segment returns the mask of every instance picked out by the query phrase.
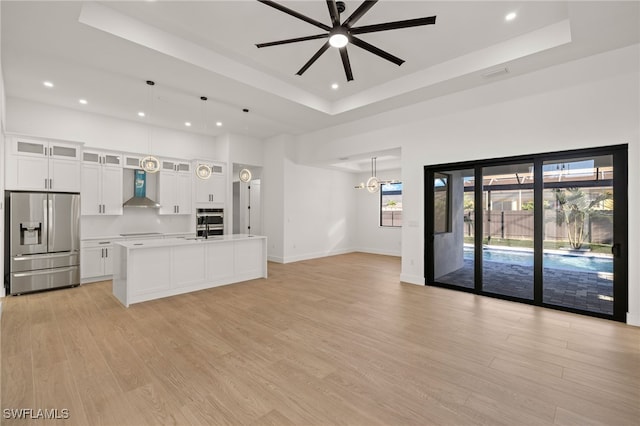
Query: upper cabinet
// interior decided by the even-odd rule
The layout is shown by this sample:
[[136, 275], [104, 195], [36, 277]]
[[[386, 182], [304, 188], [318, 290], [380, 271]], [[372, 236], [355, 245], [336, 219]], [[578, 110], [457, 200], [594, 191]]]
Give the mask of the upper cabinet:
[[72, 142], [52, 141], [36, 138], [23, 137], [13, 135], [8, 137], [6, 163], [6, 189], [15, 190], [29, 190], [67, 192], [81, 192], [81, 168], [80, 164], [81, 144]]
[[192, 198], [192, 180], [191, 167], [190, 163], [184, 161], [168, 160], [161, 160], [161, 164], [158, 181], [158, 201], [161, 206], [159, 210], [159, 214], [164, 215], [187, 215], [193, 213]]
[[226, 200], [226, 188], [227, 182], [226, 171], [226, 164], [222, 162], [217, 162], [206, 160], [201, 161], [195, 161], [193, 164], [195, 168], [199, 164], [205, 164], [209, 166], [212, 172], [210, 177], [207, 179], [194, 178], [195, 184], [196, 204], [201, 207], [209, 207], [214, 206], [219, 207], [223, 206]]
[[116, 153], [88, 150], [84, 150], [83, 155], [82, 167], [81, 198], [82, 202], [81, 215], [123, 215], [123, 185], [122, 154]]

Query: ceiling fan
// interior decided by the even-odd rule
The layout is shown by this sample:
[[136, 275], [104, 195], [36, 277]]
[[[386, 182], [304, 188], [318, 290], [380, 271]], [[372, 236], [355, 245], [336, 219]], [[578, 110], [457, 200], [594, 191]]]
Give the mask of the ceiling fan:
[[256, 44], [258, 48], [273, 46], [318, 39], [329, 38], [326, 42], [296, 74], [301, 75], [331, 46], [339, 49], [347, 81], [354, 80], [346, 46], [350, 43], [398, 65], [403, 64], [403, 60], [387, 52], [360, 39], [356, 35], [375, 32], [435, 24], [436, 16], [411, 19], [357, 27], [354, 26], [359, 19], [376, 4], [378, 0], [366, 0], [346, 19], [341, 22], [340, 15], [345, 9], [344, 1], [326, 0], [331, 20], [331, 26], [322, 23], [273, 1], [257, 0], [262, 3], [322, 29], [326, 31], [326, 33]]

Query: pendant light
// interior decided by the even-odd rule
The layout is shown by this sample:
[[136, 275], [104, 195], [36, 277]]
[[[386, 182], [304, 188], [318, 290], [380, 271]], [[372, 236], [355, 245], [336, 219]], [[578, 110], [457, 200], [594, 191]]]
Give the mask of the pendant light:
[[371, 161], [372, 171], [372, 176], [367, 180], [366, 185], [367, 190], [371, 193], [375, 193], [378, 192], [380, 186], [380, 182], [376, 175], [377, 169], [376, 171], [377, 163], [377, 157], [372, 157]]
[[239, 174], [239, 178], [242, 182], [246, 183], [250, 181], [252, 177], [252, 174], [250, 170], [246, 168], [244, 168], [240, 170]]
[[375, 193], [379, 191], [381, 181], [376, 177], [377, 167], [377, 157], [371, 157], [371, 170], [372, 174], [367, 181], [366, 184], [364, 182], [360, 182], [359, 184], [354, 186], [355, 189], [364, 189], [366, 188], [369, 193]]
[[[201, 179], [205, 180], [210, 178], [212, 173], [212, 169], [208, 164], [202, 163], [198, 163], [195, 169], [196, 176]], [[205, 104], [208, 98], [206, 96], [202, 96], [199, 98], [203, 101], [201, 109], [201, 118], [203, 125], [203, 129], [206, 134], [206, 124], [204, 108], [205, 110]]]
[[[140, 167], [147, 173], [155, 173], [159, 171], [160, 167], [160, 163], [158, 159], [151, 154], [151, 142], [152, 126], [150, 121], [148, 121], [148, 155], [141, 159], [139, 163]], [[150, 110], [150, 113], [148, 115], [148, 120], [152, 116], [154, 99], [154, 88], [155, 82], [147, 79], [146, 83], [149, 87], [148, 92], [148, 98], [147, 106]]]

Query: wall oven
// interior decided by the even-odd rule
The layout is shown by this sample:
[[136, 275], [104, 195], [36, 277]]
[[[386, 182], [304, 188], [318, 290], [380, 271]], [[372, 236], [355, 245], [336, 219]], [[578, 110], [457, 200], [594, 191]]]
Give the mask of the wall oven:
[[224, 209], [218, 208], [198, 208], [196, 211], [196, 233], [197, 237], [205, 237], [224, 234]]

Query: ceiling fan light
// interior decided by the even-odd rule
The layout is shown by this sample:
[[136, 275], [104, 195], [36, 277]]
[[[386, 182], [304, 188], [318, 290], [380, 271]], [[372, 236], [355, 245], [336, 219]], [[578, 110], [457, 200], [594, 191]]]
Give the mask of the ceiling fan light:
[[332, 47], [339, 48], [345, 47], [348, 43], [349, 41], [348, 36], [342, 33], [335, 33], [337, 34], [333, 34], [329, 39], [329, 42]]

